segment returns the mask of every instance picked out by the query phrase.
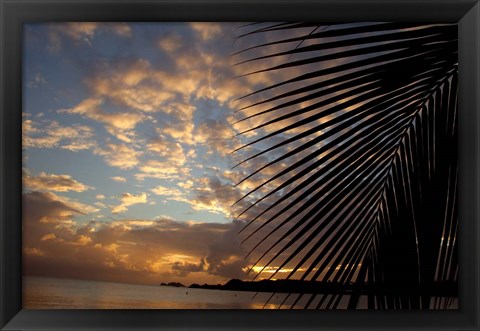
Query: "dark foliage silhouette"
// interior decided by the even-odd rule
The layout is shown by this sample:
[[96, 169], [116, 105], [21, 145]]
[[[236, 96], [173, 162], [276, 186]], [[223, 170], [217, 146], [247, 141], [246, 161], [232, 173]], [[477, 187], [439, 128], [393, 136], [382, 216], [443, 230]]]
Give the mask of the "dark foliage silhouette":
[[[457, 85], [458, 79], [457, 26], [452, 24], [426, 24], [382, 23], [358, 24], [281, 23], [268, 25], [256, 24], [241, 27], [247, 31], [240, 38], [263, 34], [276, 34], [277, 39], [243, 50], [235, 56], [247, 56], [253, 50], [264, 54], [239, 62], [246, 75], [272, 74], [277, 81], [242, 98], [248, 104], [240, 110], [248, 114], [238, 122], [255, 123], [239, 134], [257, 133], [235, 152], [245, 156], [237, 166], [257, 165], [240, 183], [251, 181], [256, 185], [240, 200], [251, 204], [238, 217], [249, 215], [240, 236], [253, 247], [249, 256], [255, 256], [256, 265], [263, 268], [276, 267], [269, 277], [277, 277], [281, 269], [289, 271], [281, 278], [331, 282], [341, 284], [364, 284], [367, 290], [349, 293], [348, 308], [357, 308], [361, 293], [368, 296], [368, 307], [375, 309], [414, 309], [447, 308], [453, 299], [448, 295], [433, 295], [431, 289], [456, 286], [458, 269], [457, 218]], [[303, 295], [291, 296], [290, 308], [297, 307], [303, 296], [303, 308], [337, 308], [345, 293], [330, 295], [319, 293], [307, 297]], [[263, 64], [262, 69], [249, 72], [251, 65]], [[303, 31], [299, 36], [287, 37], [296, 31]], [[251, 180], [264, 174], [260, 183]]]

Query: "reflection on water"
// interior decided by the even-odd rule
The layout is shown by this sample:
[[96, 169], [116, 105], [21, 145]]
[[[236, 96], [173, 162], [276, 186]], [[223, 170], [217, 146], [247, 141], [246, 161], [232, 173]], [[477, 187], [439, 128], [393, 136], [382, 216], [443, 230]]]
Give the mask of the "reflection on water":
[[[163, 308], [172, 309], [261, 309], [271, 294], [261, 293], [255, 296], [255, 292], [243, 292], [182, 288], [102, 282], [54, 278], [24, 277], [23, 306], [28, 309], [60, 309], [64, 308], [109, 309], [122, 308], [137, 309], [159, 309]], [[285, 296], [281, 296], [282, 301]]]
[[[277, 309], [281, 303], [284, 303], [281, 308], [288, 309], [292, 303], [296, 301], [298, 295], [290, 295], [285, 302], [287, 295], [281, 293], [277, 294], [234, 291], [214, 290], [167, 287], [163, 286], [139, 285], [54, 278], [53, 278], [23, 277], [23, 307], [29, 309], [148, 309]], [[301, 307], [309, 301], [311, 295], [303, 295], [296, 306]], [[347, 306], [348, 297], [344, 296], [337, 307], [344, 310]], [[367, 308], [367, 298], [360, 298], [359, 308]], [[316, 307], [322, 296], [317, 296], [309, 307]], [[320, 308], [324, 307], [329, 300], [329, 296], [327, 298]], [[457, 302], [450, 308], [456, 308]]]

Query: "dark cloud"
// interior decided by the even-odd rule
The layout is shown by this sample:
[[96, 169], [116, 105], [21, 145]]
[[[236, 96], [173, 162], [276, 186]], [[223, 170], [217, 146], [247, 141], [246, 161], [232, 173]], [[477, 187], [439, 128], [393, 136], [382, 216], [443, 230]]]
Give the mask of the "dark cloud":
[[194, 197], [192, 203], [193, 208], [202, 209], [224, 212], [224, 214], [233, 216], [231, 207], [234, 202], [241, 198], [241, 194], [239, 190], [234, 187], [231, 181], [223, 179], [225, 178], [220, 179], [220, 175], [204, 178], [195, 184], [192, 190]]
[[233, 221], [232, 226], [229, 230], [223, 233], [221, 237], [216, 240], [209, 245], [209, 252], [206, 258], [209, 266], [207, 271], [213, 274], [229, 278], [237, 278], [244, 279], [246, 276], [244, 269], [247, 265], [247, 261], [244, 260], [245, 252], [241, 245], [237, 234], [243, 226], [243, 223], [239, 221]]
[[178, 275], [183, 277], [193, 272], [203, 272], [204, 270], [205, 264], [205, 260], [203, 257], [198, 264], [185, 262], [187, 263], [178, 262], [174, 262], [171, 267], [172, 271], [176, 271]]
[[166, 219], [152, 220], [123, 220], [108, 222], [91, 221], [83, 224], [76, 223], [72, 219], [79, 211], [66, 203], [55, 201], [53, 195], [39, 192], [25, 193], [23, 198], [25, 207], [24, 220], [24, 272], [29, 275], [33, 275], [143, 283], [154, 283], [181, 280], [185, 282], [224, 282], [232, 277], [244, 278], [243, 269], [247, 263], [243, 261], [244, 253], [236, 235], [241, 226], [241, 222], [225, 223], [212, 223], [178, 222]]

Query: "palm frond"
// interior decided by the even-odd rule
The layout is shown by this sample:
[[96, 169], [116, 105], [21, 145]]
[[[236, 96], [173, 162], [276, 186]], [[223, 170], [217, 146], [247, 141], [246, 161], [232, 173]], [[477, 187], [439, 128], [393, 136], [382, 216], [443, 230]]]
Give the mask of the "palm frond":
[[[248, 167], [251, 171], [237, 185], [261, 178], [237, 203], [249, 200], [249, 205], [238, 215], [247, 221], [242, 233], [244, 243], [252, 246], [248, 256], [256, 256], [253, 267], [275, 267], [269, 278], [277, 277], [280, 271], [288, 270], [286, 277], [344, 284], [368, 284], [369, 306], [373, 308], [430, 308], [436, 284], [455, 283], [457, 275], [457, 72], [457, 26], [452, 24], [416, 25], [400, 23], [338, 24], [324, 30], [319, 23], [287, 23], [267, 26], [246, 33], [240, 37], [310, 27], [304, 35], [270, 41], [250, 47], [236, 54], [248, 57], [238, 63], [250, 75], [283, 73], [282, 79], [245, 96], [242, 100], [253, 100], [238, 110], [244, 116], [237, 121], [240, 137], [255, 133], [253, 138], [235, 151], [245, 156], [235, 167]], [[305, 306], [336, 308], [342, 299], [342, 293], [333, 296], [317, 294], [310, 296]], [[357, 306], [360, 294], [350, 295], [349, 309]], [[264, 67], [250, 72], [248, 68], [253, 62], [262, 63]], [[291, 49], [277, 51], [277, 46], [295, 42]], [[408, 288], [397, 293], [391, 288], [407, 283]], [[248, 58], [249, 53], [260, 49], [264, 55]], [[272, 59], [284, 59], [283, 63], [272, 65]], [[302, 299], [300, 294], [290, 306], [294, 306]], [[438, 299], [434, 307], [442, 306]]]

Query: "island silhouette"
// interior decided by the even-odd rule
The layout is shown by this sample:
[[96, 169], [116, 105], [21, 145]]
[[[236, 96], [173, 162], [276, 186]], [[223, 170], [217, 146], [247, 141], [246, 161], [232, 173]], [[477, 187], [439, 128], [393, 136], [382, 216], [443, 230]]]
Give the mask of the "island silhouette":
[[[393, 283], [347, 283], [311, 281], [285, 279], [273, 280], [245, 281], [238, 279], [232, 279], [224, 284], [199, 284], [193, 283], [187, 288], [199, 289], [239, 291], [260, 292], [287, 293], [322, 294], [337, 294], [360, 295], [397, 295], [401, 296], [410, 295], [424, 295], [436, 297], [458, 297], [458, 287], [456, 282], [437, 282], [426, 284], [417, 284], [413, 286], [411, 284]], [[188, 287], [179, 282], [160, 283], [161, 286], [180, 287]]]

